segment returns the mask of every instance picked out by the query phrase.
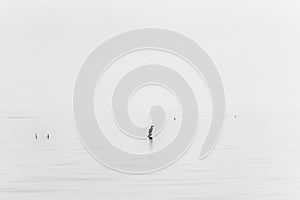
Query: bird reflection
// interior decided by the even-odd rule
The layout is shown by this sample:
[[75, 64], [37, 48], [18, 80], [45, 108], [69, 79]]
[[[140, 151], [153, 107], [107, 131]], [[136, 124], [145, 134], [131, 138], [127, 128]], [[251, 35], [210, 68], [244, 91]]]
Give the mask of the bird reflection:
[[149, 141], [149, 150], [152, 151], [153, 147], [153, 140], [151, 139], [147, 140]]

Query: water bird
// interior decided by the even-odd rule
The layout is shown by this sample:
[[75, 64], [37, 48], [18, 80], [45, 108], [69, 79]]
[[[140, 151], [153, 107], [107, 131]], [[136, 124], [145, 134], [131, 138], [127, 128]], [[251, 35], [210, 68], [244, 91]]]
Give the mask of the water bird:
[[153, 127], [154, 127], [152, 124], [148, 132], [148, 137], [151, 141], [153, 139], [152, 136]]

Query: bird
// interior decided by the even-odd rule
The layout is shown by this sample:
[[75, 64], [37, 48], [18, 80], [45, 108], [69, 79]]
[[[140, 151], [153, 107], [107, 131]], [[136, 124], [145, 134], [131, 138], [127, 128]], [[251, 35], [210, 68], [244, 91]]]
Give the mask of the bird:
[[151, 141], [153, 139], [152, 136], [153, 127], [154, 127], [152, 124], [148, 132], [148, 137]]

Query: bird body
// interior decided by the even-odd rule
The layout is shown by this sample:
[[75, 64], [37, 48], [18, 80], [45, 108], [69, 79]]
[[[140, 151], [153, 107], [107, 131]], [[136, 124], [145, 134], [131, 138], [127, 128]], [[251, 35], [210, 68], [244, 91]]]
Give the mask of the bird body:
[[152, 137], [153, 127], [155, 126], [152, 125], [149, 130], [148, 133], [148, 137], [151, 141], [153, 138]]

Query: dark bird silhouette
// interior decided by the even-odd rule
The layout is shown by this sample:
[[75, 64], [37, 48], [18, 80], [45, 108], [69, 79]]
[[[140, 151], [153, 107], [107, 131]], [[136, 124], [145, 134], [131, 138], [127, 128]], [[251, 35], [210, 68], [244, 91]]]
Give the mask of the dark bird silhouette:
[[35, 139], [38, 139], [38, 136], [36, 132], [35, 137]]
[[152, 136], [153, 127], [155, 126], [151, 125], [150, 129], [148, 131], [148, 137], [151, 141], [153, 139]]

